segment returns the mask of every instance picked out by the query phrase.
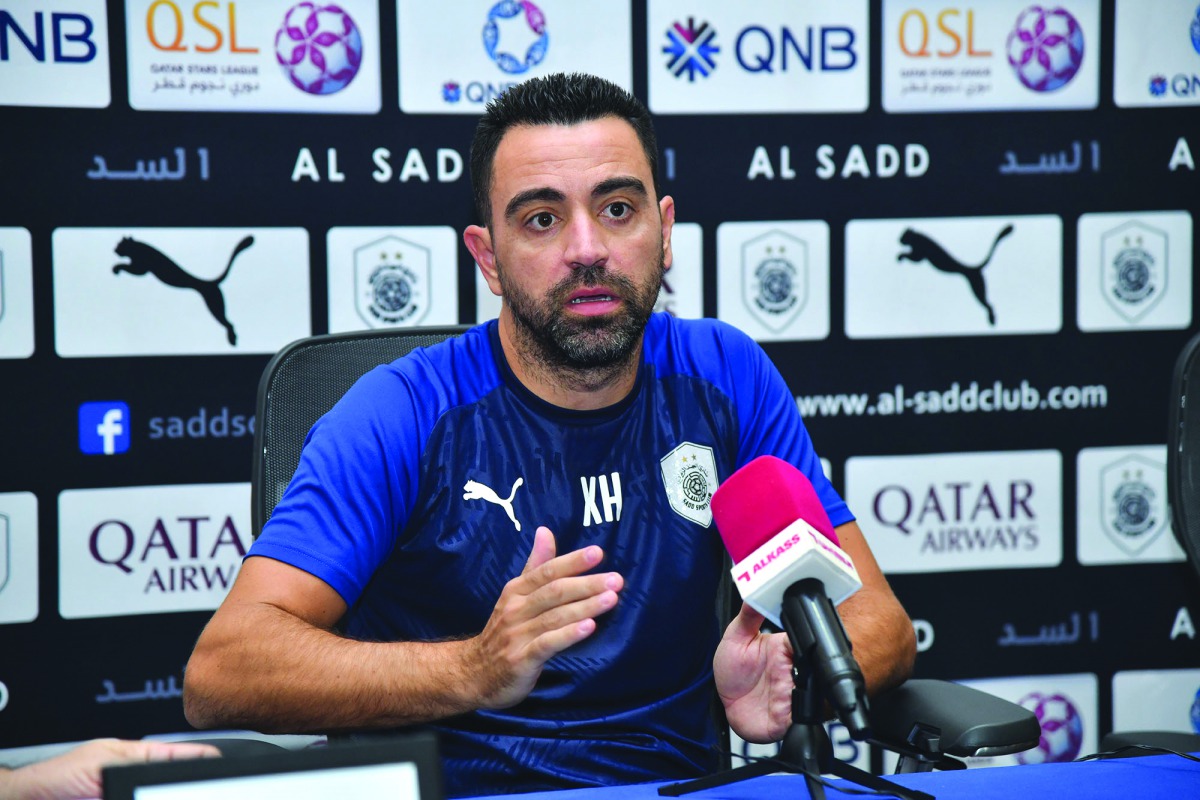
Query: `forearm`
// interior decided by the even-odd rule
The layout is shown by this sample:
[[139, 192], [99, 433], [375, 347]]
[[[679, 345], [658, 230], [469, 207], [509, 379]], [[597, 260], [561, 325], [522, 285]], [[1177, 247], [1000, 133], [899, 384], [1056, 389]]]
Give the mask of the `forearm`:
[[915, 636], [910, 619], [889, 589], [864, 589], [840, 605], [838, 611], [852, 645], [853, 653], [862, 671], [869, 696], [902, 684], [911, 675], [916, 655]]
[[199, 728], [234, 726], [269, 732], [326, 732], [350, 729], [396, 727], [459, 714], [479, 707], [470, 664], [471, 650], [467, 641], [378, 643], [350, 640], [308, 623], [269, 604], [244, 605], [237, 614], [218, 615], [201, 636], [184, 677], [184, 708], [189, 722]]

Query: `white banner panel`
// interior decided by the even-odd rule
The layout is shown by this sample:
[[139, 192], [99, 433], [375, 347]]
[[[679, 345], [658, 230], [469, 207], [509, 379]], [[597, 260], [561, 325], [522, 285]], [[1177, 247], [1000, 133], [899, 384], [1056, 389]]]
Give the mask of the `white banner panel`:
[[32, 253], [30, 232], [26, 228], [10, 227], [0, 227], [0, 359], [27, 358], [33, 354], [35, 345], [34, 334], [33, 279]]
[[36, 496], [29, 492], [0, 492], [0, 624], [25, 623], [35, 621], [39, 614], [38, 504]]
[[846, 461], [846, 501], [855, 514], [884, 573], [916, 573], [1059, 566], [1062, 560], [1062, 456], [1058, 450], [1040, 450], [893, 456], [853, 457]]
[[208, 610], [215, 609], [229, 590], [251, 541], [249, 483], [230, 483], [67, 490], [59, 494], [59, 588], [60, 614], [67, 619]]
[[1200, 669], [1177, 669], [1173, 670], [1141, 670], [1117, 672], [1112, 679], [1113, 706], [1113, 731], [1155, 730], [1200, 733]]
[[722, 222], [717, 229], [717, 317], [739, 328], [759, 341], [792, 341], [825, 339], [830, 331], [829, 290], [829, 225], [823, 221]]
[[1077, 456], [1077, 551], [1079, 563], [1086, 565], [1178, 562], [1186, 561], [1186, 556], [1173, 534], [1167, 501], [1166, 446], [1083, 448]]
[[801, 4], [790, 0], [763, 0], [753, 3], [732, 3], [721, 0], [649, 0], [647, 15], [647, 66], [649, 78], [649, 106], [654, 113], [766, 113], [863, 112], [869, 105], [870, 43], [867, 0], [810, 0]]
[[994, 0], [962, 6], [929, 0], [883, 0], [882, 51], [883, 108], [889, 112], [960, 112], [1020, 109], [1088, 109], [1098, 107], [1101, 54], [1100, 0], [1066, 0], [1042, 7], [1024, 0]]
[[111, 102], [110, 67], [106, 3], [101, 0], [38, 0], [34, 2], [5, 3], [0, 9], [0, 45], [6, 54], [0, 65], [0, 105], [95, 108], [106, 108]]
[[983, 336], [1058, 332], [1062, 326], [1062, 219], [1054, 215], [862, 220], [851, 220], [846, 227], [846, 334], [851, 338], [896, 338], [955, 335]]
[[1086, 332], [1130, 330], [1183, 329], [1191, 325], [1192, 317], [1193, 263], [1192, 259], [1193, 225], [1191, 214], [1186, 211], [1148, 211], [1120, 213], [1085, 213], [1079, 217], [1077, 244], [1077, 299], [1079, 328]]
[[286, 343], [311, 334], [307, 232], [302, 228], [57, 228], [52, 235], [55, 305], [56, 351], [63, 357], [158, 355], [218, 355], [275, 352]]
[[220, 3], [201, 0], [125, 0], [130, 105], [136, 110], [373, 113], [381, 110], [379, 8], [373, 0], [340, 0], [336, 3], [318, 3], [283, 0]]
[[424, 0], [397, 0], [400, 106], [406, 113], [479, 114], [488, 102], [509, 87], [528, 78], [558, 72], [582, 72], [601, 76], [632, 92], [632, 24], [630, 0], [613, 0], [602, 7], [570, 0], [457, 0], [450, 15], [446, 4]]
[[1115, 104], [1120, 107], [1145, 107], [1191, 105], [1200, 105], [1200, 8], [1194, 0], [1116, 0], [1115, 42], [1113, 96]]
[[458, 324], [457, 233], [449, 226], [398, 226], [394, 227], [334, 227], [327, 234], [329, 332], [379, 328]]

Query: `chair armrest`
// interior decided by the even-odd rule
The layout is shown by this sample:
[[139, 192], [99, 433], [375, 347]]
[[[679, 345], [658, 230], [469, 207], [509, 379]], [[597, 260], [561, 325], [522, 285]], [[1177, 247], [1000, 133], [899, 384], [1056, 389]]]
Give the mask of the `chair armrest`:
[[1038, 743], [1041, 734], [1040, 725], [1034, 713], [1021, 706], [967, 686], [939, 680], [913, 679], [890, 691], [872, 698], [870, 719], [873, 738], [881, 745], [890, 749], [914, 749], [931, 758], [944, 754], [959, 757], [981, 757], [1011, 754], [1029, 749]]

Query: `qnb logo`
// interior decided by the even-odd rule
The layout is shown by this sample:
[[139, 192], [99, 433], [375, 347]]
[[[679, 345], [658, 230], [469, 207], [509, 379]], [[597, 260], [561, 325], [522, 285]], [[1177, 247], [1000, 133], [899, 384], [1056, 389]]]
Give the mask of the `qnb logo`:
[[1200, 97], [1200, 75], [1179, 73], [1175, 75], [1170, 79], [1162, 75], [1156, 75], [1151, 78], [1149, 88], [1150, 94], [1155, 97], [1164, 97], [1169, 93], [1174, 96], [1184, 98]]
[[82, 403], [78, 411], [79, 448], [82, 453], [92, 455], [113, 455], [126, 452], [129, 448], [131, 439], [129, 406], [125, 403], [120, 401], [101, 401]]
[[1082, 29], [1076, 18], [1063, 8], [1046, 9], [1040, 6], [1031, 6], [1022, 11], [1007, 39], [1006, 48], [1008, 61], [1022, 84], [1027, 88], [1040, 93], [1054, 91], [1068, 84], [1078, 72], [1084, 56], [1084, 41]]
[[254, 236], [246, 236], [236, 245], [222, 274], [215, 279], [209, 280], [197, 278], [186, 271], [170, 258], [153, 246], [129, 237], [122, 238], [114, 250], [117, 254], [128, 259], [128, 263], [119, 263], [112, 268], [114, 274], [125, 272], [137, 276], [152, 274], [163, 283], [171, 287], [190, 289], [201, 295], [210, 313], [226, 329], [229, 345], [236, 345], [237, 337], [233, 326], [226, 317], [224, 296], [219, 285], [228, 277], [237, 255], [254, 244]]
[[716, 67], [715, 55], [720, 52], [720, 48], [712, 41], [716, 38], [716, 32], [707, 22], [703, 22], [697, 27], [694, 18], [689, 17], [686, 28], [677, 21], [665, 32], [669, 43], [661, 49], [668, 57], [667, 68], [677, 79], [686, 72], [690, 82], [694, 82], [698, 74], [706, 79]]
[[[546, 58], [549, 42], [549, 35], [544, 14], [536, 5], [528, 0], [503, 0], [492, 6], [482, 32], [483, 43], [489, 57], [503, 71], [510, 74], [522, 74], [541, 63]], [[523, 14], [526, 31], [513, 30], [514, 26], [506, 23], [515, 19]], [[523, 48], [513, 46], [518, 36], [526, 40], [532, 37], [532, 41]]]
[[[33, 14], [32, 24], [21, 25], [9, 11], [0, 10], [0, 62], [9, 62], [11, 37], [15, 37], [36, 62], [45, 63], [48, 55], [54, 63], [88, 63], [95, 59], [99, 49], [93, 40], [95, 26], [91, 19], [83, 14], [55, 12], [48, 14], [39, 11]], [[50, 45], [49, 55], [46, 45]], [[49, 15], [49, 26], [46, 19]]]
[[910, 228], [905, 230], [901, 236], [900, 243], [908, 249], [898, 254], [897, 261], [905, 260], [915, 262], [926, 261], [936, 269], [944, 273], [961, 275], [968, 283], [974, 296], [987, 313], [989, 324], [994, 326], [996, 322], [995, 312], [988, 300], [983, 270], [990, 262], [1000, 242], [1014, 231], [1011, 223], [1000, 231], [993, 242], [983, 262], [977, 265], [966, 265], [951, 255], [940, 245], [928, 236]]
[[336, 93], [348, 86], [358, 73], [362, 63], [363, 53], [363, 41], [358, 27], [350, 15], [337, 5], [320, 5], [310, 2], [302, 2], [289, 9], [275, 37], [276, 58], [288, 79], [298, 88], [309, 94], [326, 95]]
[[858, 64], [858, 58], [855, 48], [857, 38], [853, 28], [841, 26], [808, 26], [798, 33], [783, 25], [777, 33], [763, 26], [751, 25], [740, 31], [735, 41], [735, 54], [738, 64], [747, 72], [761, 74], [787, 73], [796, 68], [797, 61], [805, 71], [837, 72], [851, 70]]

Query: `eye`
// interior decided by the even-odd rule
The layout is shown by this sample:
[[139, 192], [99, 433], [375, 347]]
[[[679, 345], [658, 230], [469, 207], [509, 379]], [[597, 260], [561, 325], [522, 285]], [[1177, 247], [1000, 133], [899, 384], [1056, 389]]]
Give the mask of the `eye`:
[[556, 218], [552, 213], [545, 211], [534, 214], [527, 223], [536, 230], [546, 230], [553, 226]]
[[614, 201], [607, 206], [606, 211], [611, 218], [618, 219], [624, 219], [631, 215], [633, 210], [629, 204], [623, 201]]

